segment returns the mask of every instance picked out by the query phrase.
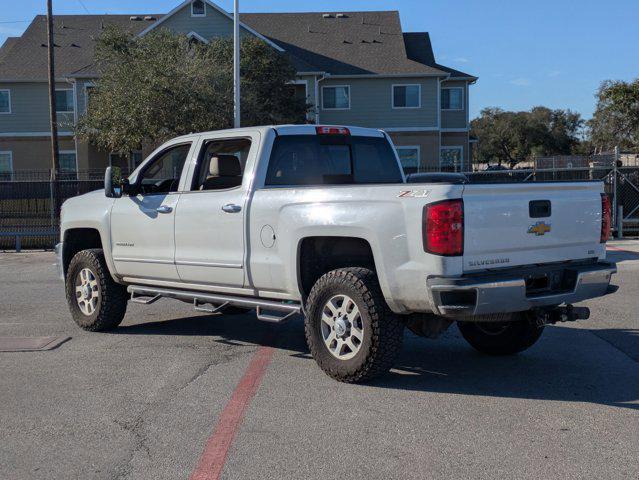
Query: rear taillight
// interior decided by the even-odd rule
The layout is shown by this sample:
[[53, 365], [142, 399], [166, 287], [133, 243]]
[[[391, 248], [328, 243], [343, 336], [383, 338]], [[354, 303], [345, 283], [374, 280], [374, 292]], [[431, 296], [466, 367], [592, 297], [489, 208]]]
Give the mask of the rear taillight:
[[600, 239], [600, 243], [605, 243], [609, 240], [610, 236], [611, 226], [611, 205], [609, 197], [605, 194], [601, 194], [602, 212], [601, 232]]
[[318, 135], [350, 135], [350, 131], [348, 128], [344, 127], [318, 126], [320, 127], [316, 127], [316, 131]]
[[428, 253], [444, 256], [459, 256], [463, 254], [464, 221], [463, 214], [463, 202], [460, 198], [456, 200], [448, 200], [428, 205], [424, 207], [423, 218], [423, 238], [424, 250]]

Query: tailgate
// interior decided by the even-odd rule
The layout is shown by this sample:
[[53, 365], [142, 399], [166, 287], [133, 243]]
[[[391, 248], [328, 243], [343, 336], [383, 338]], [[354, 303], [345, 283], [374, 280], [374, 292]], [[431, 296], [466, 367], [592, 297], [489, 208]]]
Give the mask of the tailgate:
[[601, 222], [601, 202], [602, 184], [597, 182], [559, 183], [466, 185], [463, 192], [464, 210], [464, 271], [471, 271], [583, 259], [604, 256], [605, 245], [600, 244]]

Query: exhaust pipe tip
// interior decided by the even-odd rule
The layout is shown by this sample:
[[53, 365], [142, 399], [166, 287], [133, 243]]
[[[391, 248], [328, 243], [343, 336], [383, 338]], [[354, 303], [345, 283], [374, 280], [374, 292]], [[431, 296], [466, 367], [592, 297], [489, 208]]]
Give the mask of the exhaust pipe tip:
[[574, 318], [576, 320], [586, 320], [590, 318], [590, 309], [587, 307], [573, 307], [572, 305], [568, 305], [568, 307], [567, 307]]

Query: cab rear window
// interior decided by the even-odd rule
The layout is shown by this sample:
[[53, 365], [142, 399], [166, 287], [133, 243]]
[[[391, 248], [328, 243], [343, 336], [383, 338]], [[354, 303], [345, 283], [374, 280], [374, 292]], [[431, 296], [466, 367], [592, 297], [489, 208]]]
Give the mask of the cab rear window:
[[326, 185], [403, 183], [402, 175], [392, 147], [385, 138], [348, 136], [296, 135], [284, 135], [276, 138], [270, 159], [266, 179], [265, 186], [305, 186]]

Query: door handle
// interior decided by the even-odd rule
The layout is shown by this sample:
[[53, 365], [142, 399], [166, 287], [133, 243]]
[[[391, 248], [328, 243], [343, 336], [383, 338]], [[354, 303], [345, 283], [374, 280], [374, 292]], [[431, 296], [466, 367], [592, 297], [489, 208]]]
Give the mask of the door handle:
[[238, 205], [234, 204], [227, 204], [222, 207], [222, 210], [227, 213], [237, 213], [241, 211], [242, 207]]
[[173, 208], [169, 206], [163, 205], [158, 207], [157, 207], [156, 211], [159, 213], [163, 214], [167, 214], [172, 212], [173, 210]]

